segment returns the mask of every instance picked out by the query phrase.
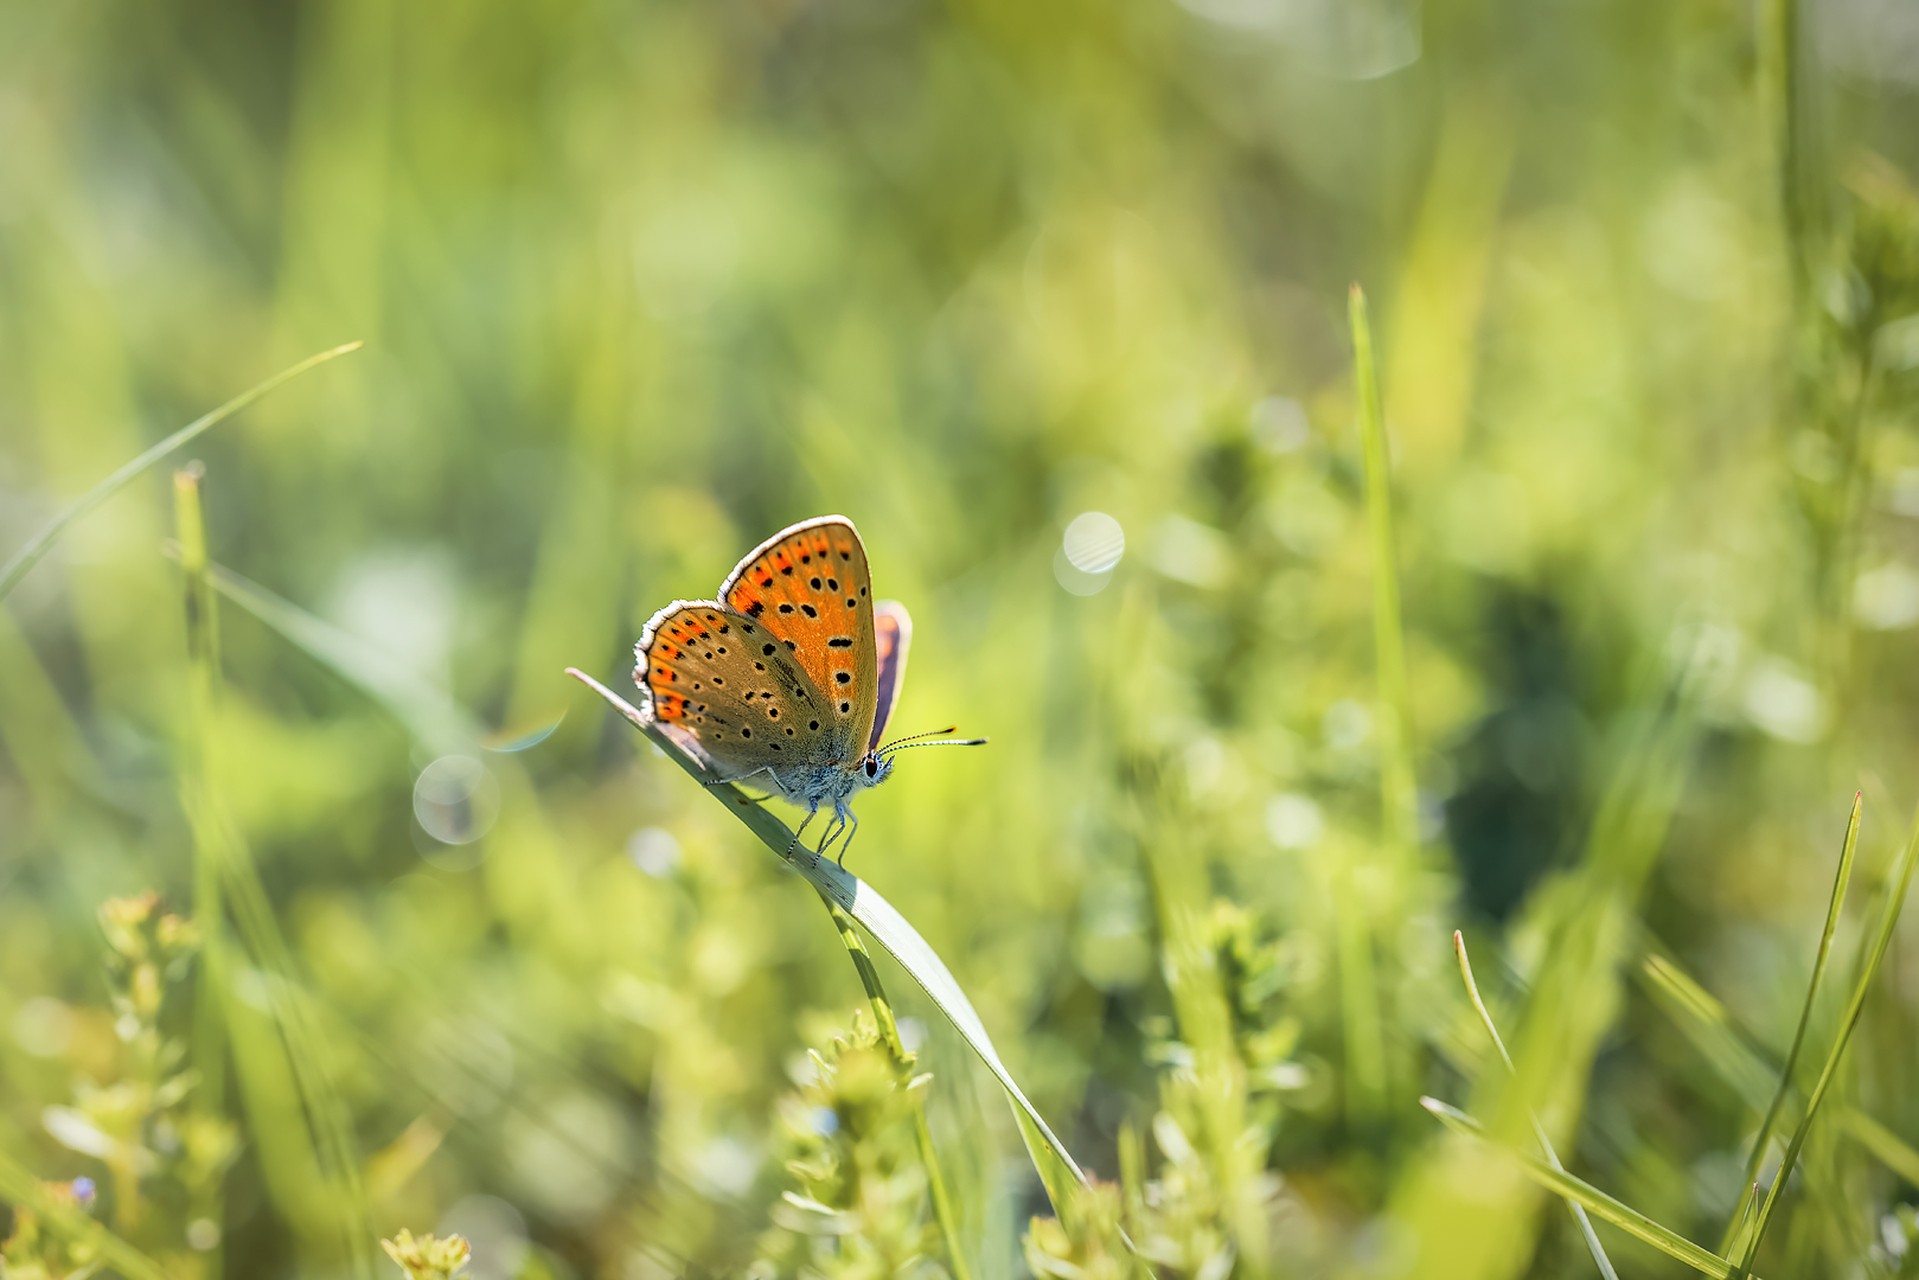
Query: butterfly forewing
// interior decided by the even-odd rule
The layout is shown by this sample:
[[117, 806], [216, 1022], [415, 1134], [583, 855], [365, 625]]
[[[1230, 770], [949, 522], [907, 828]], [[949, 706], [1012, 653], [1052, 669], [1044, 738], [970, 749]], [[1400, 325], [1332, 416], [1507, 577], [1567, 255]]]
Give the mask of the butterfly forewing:
[[716, 601], [678, 601], [662, 610], [650, 622], [638, 646], [636, 680], [647, 694], [646, 709], [680, 742], [692, 748], [725, 777], [736, 778], [764, 769], [818, 763], [828, 751], [835, 727], [831, 703], [780, 639], [757, 621]]
[[877, 706], [877, 673], [874, 610], [865, 550], [850, 521], [834, 516], [801, 523], [780, 533], [745, 558], [722, 587], [720, 599], [743, 618], [759, 625], [789, 652], [824, 697], [825, 709], [847, 763], [859, 757], [869, 741]]

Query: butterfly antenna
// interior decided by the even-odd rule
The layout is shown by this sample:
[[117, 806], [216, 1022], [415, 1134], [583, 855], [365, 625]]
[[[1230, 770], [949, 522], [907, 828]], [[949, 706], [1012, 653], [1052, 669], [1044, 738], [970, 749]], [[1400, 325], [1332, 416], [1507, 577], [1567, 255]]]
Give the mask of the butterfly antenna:
[[[986, 745], [990, 740], [983, 737], [968, 739], [912, 740], [902, 740], [895, 744], [882, 748], [875, 754], [884, 756], [900, 750], [936, 746], [965, 746]], [[925, 734], [918, 737], [924, 738]]]
[[903, 744], [947, 734], [956, 733], [959, 728], [955, 725], [936, 730], [927, 731], [895, 739], [891, 742], [883, 745], [877, 750], [884, 751], [890, 750]]

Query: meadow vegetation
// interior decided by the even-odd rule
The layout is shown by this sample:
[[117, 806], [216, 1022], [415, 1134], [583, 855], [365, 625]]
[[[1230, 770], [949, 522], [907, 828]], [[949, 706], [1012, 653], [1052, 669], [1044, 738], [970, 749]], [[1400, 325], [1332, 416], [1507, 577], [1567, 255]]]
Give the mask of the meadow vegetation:
[[[1567, 6], [1198, 0], [240, 6], [194, 0], [162, 6], [0, 5], [0, 1276], [22, 1280], [708, 1276], [1507, 1280], [1523, 1276], [1919, 1277], [1919, 953], [1902, 908], [1919, 853], [1919, 31], [1896, 5]], [[859, 523], [880, 596], [905, 601], [917, 624], [900, 731], [958, 723], [990, 747], [914, 754], [860, 803], [853, 883], [776, 857], [792, 813], [701, 786], [564, 670], [630, 693], [631, 643], [661, 603], [708, 595], [742, 552], [788, 522], [837, 510]], [[1044, 1128], [975, 1054], [983, 1033]]]

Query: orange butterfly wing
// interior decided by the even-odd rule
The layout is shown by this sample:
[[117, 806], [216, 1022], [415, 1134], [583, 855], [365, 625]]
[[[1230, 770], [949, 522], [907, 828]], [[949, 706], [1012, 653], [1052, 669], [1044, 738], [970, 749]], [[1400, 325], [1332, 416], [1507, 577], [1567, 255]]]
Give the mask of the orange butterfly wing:
[[866, 553], [853, 524], [839, 515], [806, 521], [779, 533], [744, 558], [722, 586], [719, 599], [731, 609], [757, 622], [784, 644], [824, 696], [834, 729], [843, 732], [843, 761], [850, 763], [865, 753], [877, 712], [878, 688], [874, 611]]

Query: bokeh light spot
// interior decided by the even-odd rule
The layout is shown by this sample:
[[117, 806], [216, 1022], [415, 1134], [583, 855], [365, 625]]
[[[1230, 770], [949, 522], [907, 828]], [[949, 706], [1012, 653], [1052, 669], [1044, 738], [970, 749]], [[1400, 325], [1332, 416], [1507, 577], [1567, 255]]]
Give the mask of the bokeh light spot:
[[497, 781], [483, 763], [469, 756], [451, 755], [436, 759], [420, 772], [414, 790], [414, 812], [423, 830], [434, 839], [448, 845], [463, 845], [481, 839], [491, 828], [498, 816], [499, 798]]

